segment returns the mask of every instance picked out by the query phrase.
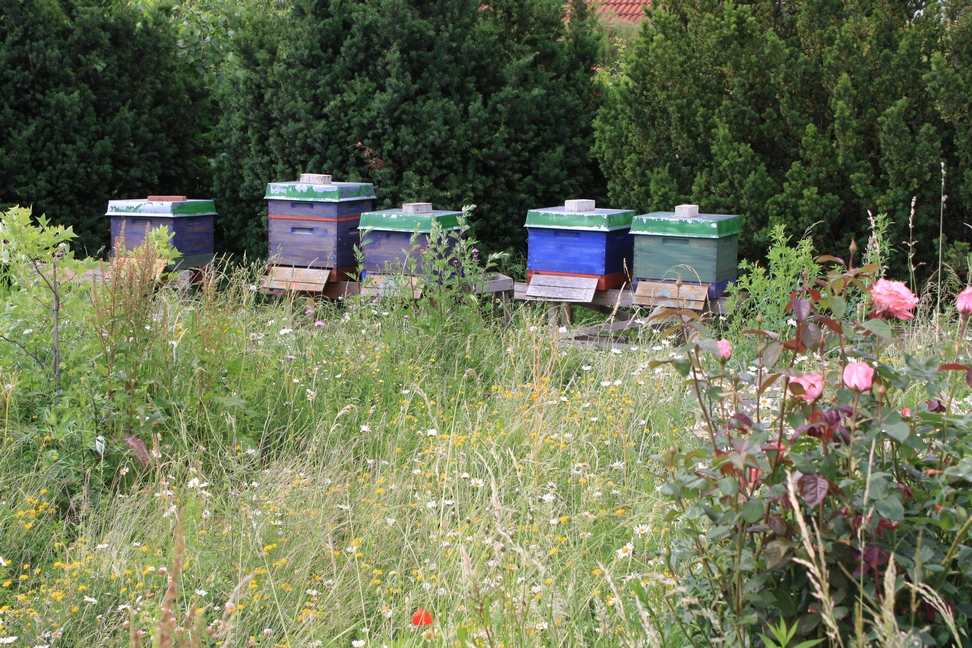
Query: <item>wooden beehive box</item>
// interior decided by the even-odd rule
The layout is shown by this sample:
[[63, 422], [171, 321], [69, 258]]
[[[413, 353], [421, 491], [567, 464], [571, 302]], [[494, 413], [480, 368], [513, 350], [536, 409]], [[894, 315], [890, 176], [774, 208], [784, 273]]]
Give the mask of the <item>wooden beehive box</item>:
[[564, 206], [536, 209], [528, 212], [525, 226], [528, 230], [528, 250], [527, 269], [531, 279], [534, 274], [549, 275], [564, 275], [597, 279], [596, 290], [603, 290], [618, 287], [629, 281], [629, 273], [632, 266], [633, 242], [629, 229], [634, 215], [634, 211], [596, 208], [594, 200], [567, 200]]
[[373, 185], [368, 183], [333, 182], [330, 175], [303, 174], [298, 182], [268, 183], [265, 197], [268, 207], [269, 252], [276, 265], [306, 268], [332, 268], [352, 271], [356, 264], [354, 248], [359, 242], [358, 226], [361, 213], [372, 209], [375, 196]]
[[696, 205], [679, 205], [674, 212], [658, 212], [635, 216], [630, 229], [634, 239], [634, 276], [636, 280], [677, 280], [680, 276], [682, 281], [710, 284], [709, 297], [721, 296], [727, 283], [737, 278], [738, 240], [741, 229], [741, 219], [738, 215], [701, 214]]
[[216, 214], [214, 200], [187, 200], [185, 196], [150, 196], [146, 199], [116, 200], [109, 201], [107, 215], [110, 219], [113, 256], [125, 256], [126, 252], [140, 246], [145, 242], [148, 231], [165, 226], [174, 235], [170, 243], [183, 255], [175, 262], [173, 270], [201, 267], [209, 263], [214, 257], [214, 218]]
[[389, 274], [420, 274], [422, 270], [422, 251], [428, 244], [433, 223], [438, 223], [441, 229], [449, 233], [448, 249], [458, 235], [460, 211], [433, 210], [431, 203], [406, 203], [401, 208], [363, 213], [361, 219], [362, 242], [361, 247], [364, 259], [365, 272]]

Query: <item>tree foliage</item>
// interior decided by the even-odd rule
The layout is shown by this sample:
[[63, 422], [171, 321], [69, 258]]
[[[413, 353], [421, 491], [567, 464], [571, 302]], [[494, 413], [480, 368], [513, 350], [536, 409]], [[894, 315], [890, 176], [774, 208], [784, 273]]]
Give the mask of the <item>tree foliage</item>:
[[215, 191], [221, 217], [220, 230], [225, 246], [261, 255], [266, 253], [266, 206], [262, 199], [267, 182], [293, 179], [300, 172], [330, 172], [336, 179], [375, 182], [380, 207], [408, 200], [430, 201], [444, 209], [477, 203], [473, 233], [495, 249], [523, 242], [522, 224], [527, 208], [563, 202], [565, 197], [594, 194], [602, 182], [589, 154], [593, 138], [592, 120], [599, 102], [593, 77], [599, 43], [585, 0], [574, 0], [568, 21], [564, 21], [566, 6], [556, 0], [378, 0], [366, 3], [346, 0], [295, 0], [285, 18], [256, 22], [238, 34], [234, 69], [228, 73], [220, 126], [222, 150], [218, 158]]
[[[938, 4], [921, 0], [820, 0], [725, 2], [717, 0], [660, 0], [649, 13], [621, 75], [615, 78], [597, 123], [597, 150], [613, 202], [645, 211], [671, 208], [678, 202], [695, 202], [707, 211], [739, 213], [745, 221], [740, 251], [753, 258], [764, 253], [774, 224], [783, 223], [798, 236], [811, 227], [819, 250], [845, 250], [851, 236], [867, 235], [867, 210], [891, 216], [891, 239], [900, 247], [907, 238], [912, 197], [916, 197], [914, 227], [919, 261], [931, 261], [938, 238], [942, 163], [947, 174], [946, 236], [968, 238], [963, 226], [972, 205], [972, 159], [970, 155], [970, 3], [966, 0]], [[906, 256], [898, 253], [891, 261], [900, 268]]]
[[0, 204], [33, 205], [36, 213], [45, 213], [56, 223], [72, 227], [90, 254], [108, 243], [109, 226], [104, 216], [108, 200], [162, 193], [203, 193], [209, 183], [204, 154], [207, 144], [200, 134], [209, 115], [202, 81], [176, 54], [175, 37], [166, 15], [160, 11], [143, 12], [112, 0], [0, 0]]

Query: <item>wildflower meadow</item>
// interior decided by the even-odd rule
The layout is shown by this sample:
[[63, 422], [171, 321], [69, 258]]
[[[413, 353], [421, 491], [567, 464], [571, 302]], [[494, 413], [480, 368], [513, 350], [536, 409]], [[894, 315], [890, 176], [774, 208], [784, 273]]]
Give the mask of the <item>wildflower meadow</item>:
[[[90, 646], [760, 646], [968, 645], [971, 474], [969, 377], [971, 290], [953, 292], [943, 313], [871, 264], [827, 256], [807, 266], [774, 295], [784, 319], [777, 331], [743, 309], [722, 317], [669, 308], [637, 313], [642, 324], [619, 343], [577, 345], [568, 327], [550, 326], [543, 307], [511, 304], [507, 323], [490, 296], [430, 284], [423, 299], [353, 297], [331, 301], [259, 292], [262, 263], [219, 261], [192, 287], [155, 281], [156, 241], [146, 245], [126, 267], [73, 258], [70, 232], [15, 208], [4, 214], [0, 378], [3, 425], [0, 480], [0, 644], [31, 647]], [[470, 260], [462, 280], [483, 269]]]

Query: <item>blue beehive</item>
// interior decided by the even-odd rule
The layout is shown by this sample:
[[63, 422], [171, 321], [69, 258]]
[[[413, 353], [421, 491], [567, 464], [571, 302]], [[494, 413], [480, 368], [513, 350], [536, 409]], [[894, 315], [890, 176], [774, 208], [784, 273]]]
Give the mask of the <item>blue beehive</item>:
[[278, 265], [312, 268], [329, 268], [351, 271], [356, 264], [354, 248], [359, 242], [358, 227], [361, 213], [372, 209], [375, 193], [371, 183], [332, 182], [330, 175], [302, 174], [300, 181], [268, 184], [265, 198], [268, 205], [269, 252]]
[[597, 209], [593, 200], [567, 200], [564, 206], [536, 209], [528, 212], [525, 226], [528, 230], [528, 253], [527, 266], [528, 274], [561, 275], [598, 278], [597, 289], [602, 290], [617, 287], [629, 281], [629, 274], [632, 262], [633, 242], [629, 232], [634, 212], [629, 210]]
[[214, 218], [216, 214], [213, 200], [187, 200], [185, 196], [150, 196], [145, 199], [121, 200], [110, 200], [106, 215], [110, 217], [110, 223], [113, 255], [118, 256], [143, 244], [149, 231], [164, 226], [174, 235], [170, 243], [183, 255], [176, 261], [176, 268], [200, 267], [210, 262], [214, 255]]

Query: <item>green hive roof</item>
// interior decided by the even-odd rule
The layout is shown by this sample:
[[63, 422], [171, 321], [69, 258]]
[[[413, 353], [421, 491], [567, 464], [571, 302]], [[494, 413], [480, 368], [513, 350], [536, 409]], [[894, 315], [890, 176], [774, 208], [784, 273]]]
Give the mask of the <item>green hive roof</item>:
[[635, 216], [631, 226], [631, 233], [637, 235], [659, 235], [695, 238], [721, 238], [741, 233], [741, 218], [737, 215], [703, 214], [693, 217], [678, 217], [672, 212], [655, 212], [651, 213]]
[[547, 208], [541, 208], [528, 211], [525, 227], [530, 228], [544, 228], [599, 231], [609, 231], [628, 228], [631, 224], [634, 214], [634, 210], [620, 210], [599, 208], [588, 211], [579, 212], [567, 211], [565, 205]]
[[107, 216], [146, 215], [152, 215], [174, 217], [184, 217], [216, 215], [214, 200], [203, 200], [195, 199], [191, 200], [167, 201], [140, 199], [133, 199], [129, 200], [109, 200]]
[[462, 211], [435, 210], [430, 213], [406, 214], [402, 208], [397, 208], [381, 211], [365, 212], [361, 214], [359, 224], [361, 230], [370, 229], [386, 231], [430, 233], [433, 220], [437, 222], [444, 230], [454, 230], [459, 228], [458, 218], [462, 215]]
[[357, 200], [375, 199], [374, 187], [371, 183], [333, 182], [326, 184], [311, 184], [294, 181], [292, 182], [268, 183], [265, 198], [269, 200], [289, 200], [305, 202], [335, 202]]

